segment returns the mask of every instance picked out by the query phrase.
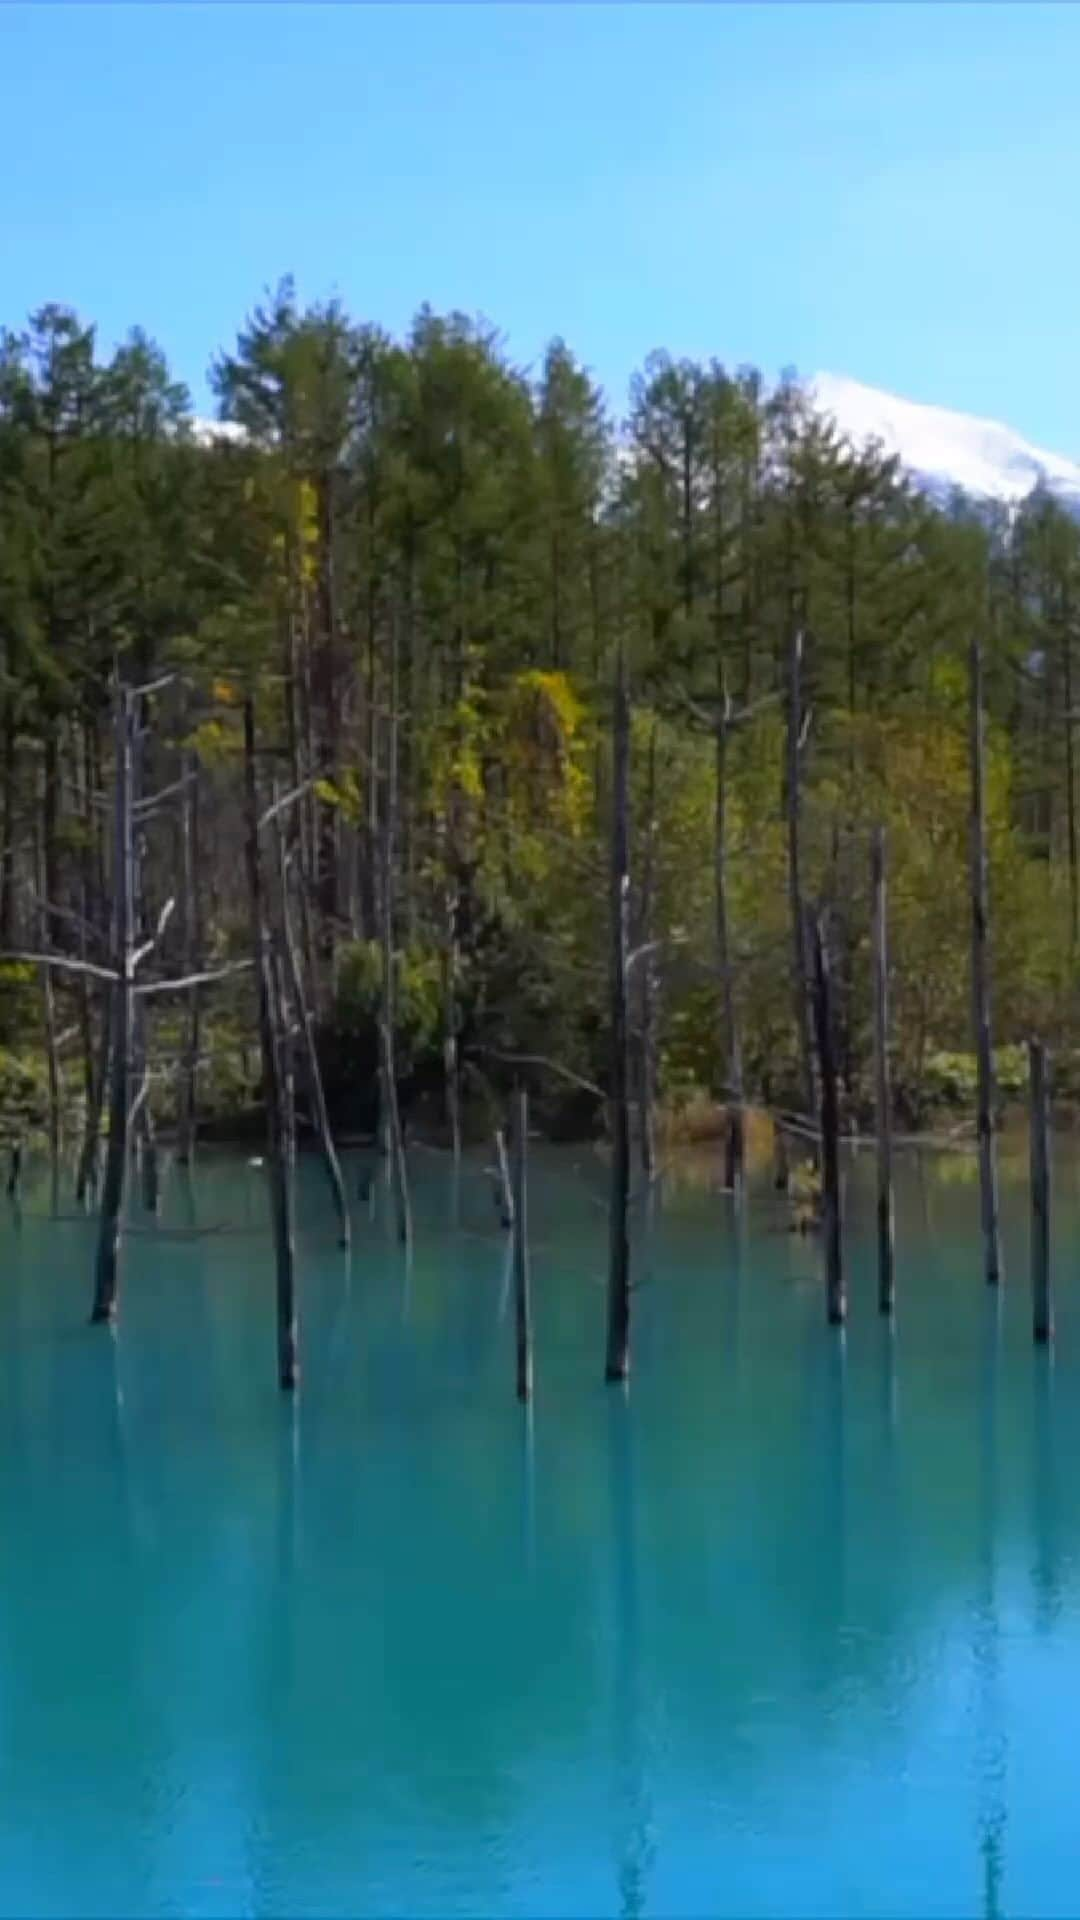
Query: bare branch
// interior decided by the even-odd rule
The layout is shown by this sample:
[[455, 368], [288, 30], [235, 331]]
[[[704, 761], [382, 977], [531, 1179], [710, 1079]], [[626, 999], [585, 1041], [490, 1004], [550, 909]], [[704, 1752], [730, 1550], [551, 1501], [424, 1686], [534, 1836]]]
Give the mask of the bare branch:
[[128, 1116], [128, 1125], [129, 1129], [133, 1128], [134, 1123], [146, 1101], [150, 1092], [151, 1073], [149, 1068], [144, 1070], [141, 1085], [131, 1105]]
[[480, 1046], [471, 1050], [511, 1064], [533, 1065], [541, 1067], [602, 1099], [606, 1098], [601, 1088], [591, 1081], [543, 1055], [505, 1052], [488, 1046]]
[[175, 897], [170, 896], [162, 908], [154, 934], [134, 951], [131, 958], [132, 972], [159, 942], [175, 907]]
[[132, 687], [128, 690], [134, 698], [145, 698], [163, 689], [171, 684], [177, 679], [177, 675], [174, 671], [170, 671], [149, 682]]
[[301, 798], [315, 785], [314, 778], [309, 778], [292, 790], [273, 802], [261, 815], [258, 825], [260, 831], [270, 823], [278, 814]]
[[120, 976], [117, 971], [97, 964], [67, 956], [23, 950], [1, 950], [0, 963], [24, 963], [54, 967], [92, 976], [113, 983], [119, 980]]
[[687, 938], [686, 934], [674, 934], [667, 938], [659, 938], [644, 944], [632, 950], [628, 956], [626, 969], [628, 977], [636, 962], [665, 947], [680, 947], [686, 944]]
[[710, 732], [715, 732], [717, 725], [717, 716], [711, 712], [696, 699], [691, 696], [683, 689], [678, 689], [678, 696], [681, 703], [701, 726]]
[[240, 959], [221, 966], [181, 977], [142, 983], [133, 989], [138, 996], [162, 993], [187, 991], [195, 987], [222, 979], [242, 971], [250, 971], [254, 964], [252, 959]]
[[136, 816], [143, 817], [179, 793], [198, 779], [197, 772], [189, 772], [154, 794], [146, 797], [134, 804], [133, 811]]

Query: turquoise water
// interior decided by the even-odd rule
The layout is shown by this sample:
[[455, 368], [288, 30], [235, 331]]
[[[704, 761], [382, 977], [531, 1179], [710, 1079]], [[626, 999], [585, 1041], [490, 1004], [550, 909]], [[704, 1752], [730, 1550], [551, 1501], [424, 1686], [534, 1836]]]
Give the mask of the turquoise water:
[[304, 1378], [295, 1405], [277, 1394], [262, 1175], [237, 1160], [204, 1161], [193, 1192], [170, 1174], [164, 1221], [212, 1229], [196, 1240], [142, 1230], [130, 1239], [119, 1332], [89, 1328], [91, 1230], [84, 1222], [48, 1219], [46, 1191], [32, 1187], [20, 1220], [0, 1220], [0, 1911], [6, 1914], [1063, 1914], [1080, 1898], [1074, 1759], [1080, 1708], [1080, 1244], [1070, 1162], [1057, 1179], [1058, 1339], [1051, 1359], [1029, 1342], [1024, 1181], [1004, 1181], [1008, 1283], [1000, 1309], [977, 1275], [976, 1191], [955, 1157], [905, 1162], [900, 1189], [899, 1316], [894, 1336], [874, 1312], [868, 1167], [851, 1172], [852, 1316], [844, 1338], [826, 1329], [814, 1247], [788, 1235], [772, 1192], [756, 1190], [745, 1232], [734, 1227], [728, 1201], [693, 1184], [669, 1186], [638, 1238], [633, 1381], [628, 1395], [603, 1386], [604, 1171], [588, 1153], [538, 1152], [532, 1180], [537, 1393], [531, 1420], [515, 1404], [505, 1248], [474, 1166], [455, 1190], [438, 1155], [415, 1155], [417, 1247], [407, 1267], [382, 1216], [360, 1209], [351, 1260], [335, 1249], [317, 1167], [303, 1167], [300, 1192]]

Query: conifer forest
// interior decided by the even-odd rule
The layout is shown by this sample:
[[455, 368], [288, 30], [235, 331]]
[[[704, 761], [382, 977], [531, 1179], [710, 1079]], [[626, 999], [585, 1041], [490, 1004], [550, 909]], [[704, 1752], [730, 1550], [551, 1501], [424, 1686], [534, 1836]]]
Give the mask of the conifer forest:
[[[816, 1115], [815, 938], [821, 935], [840, 1130], [870, 1126], [875, 1102], [873, 844], [888, 848], [890, 1109], [909, 1132], [973, 1111], [977, 1077], [989, 1105], [1027, 1086], [1029, 1034], [1052, 1047], [1058, 1095], [1080, 1088], [1076, 646], [1080, 607], [1080, 522], [1038, 489], [1019, 508], [921, 493], [882, 452], [846, 443], [795, 378], [651, 354], [625, 396], [605, 395], [561, 339], [531, 368], [515, 366], [486, 322], [423, 308], [403, 340], [330, 304], [302, 307], [283, 281], [213, 363], [218, 421], [196, 420], [161, 351], [137, 327], [110, 357], [74, 311], [47, 305], [0, 337], [0, 1099], [13, 1154], [34, 1131], [69, 1156], [82, 1194], [123, 1179], [108, 1150], [167, 1131], [186, 1155], [196, 1140], [275, 1125], [320, 1137], [347, 1232], [332, 1135], [381, 1133], [392, 1160], [413, 1129], [443, 1145], [492, 1136], [516, 1083], [529, 1089], [533, 1125], [555, 1138], [611, 1134], [615, 1161], [651, 1163], [657, 1131], [724, 1108]], [[986, 1031], [985, 1062], [972, 1029], [972, 686], [977, 672]]]

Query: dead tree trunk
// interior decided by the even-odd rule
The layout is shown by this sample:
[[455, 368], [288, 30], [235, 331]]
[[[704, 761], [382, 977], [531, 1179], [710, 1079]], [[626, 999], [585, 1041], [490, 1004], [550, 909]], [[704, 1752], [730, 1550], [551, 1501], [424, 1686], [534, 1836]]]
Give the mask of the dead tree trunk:
[[445, 856], [448, 868], [444, 886], [443, 1007], [443, 1056], [446, 1114], [455, 1166], [460, 1162], [461, 1148], [460, 1087], [457, 1004], [458, 948], [457, 932], [458, 896], [457, 886], [449, 871], [450, 854], [450, 839], [447, 831]]
[[1047, 1344], [1053, 1336], [1053, 1311], [1050, 1264], [1050, 1189], [1048, 1064], [1044, 1044], [1037, 1039], [1029, 1042], [1030, 1093], [1031, 1261], [1034, 1341], [1039, 1344]]
[[501, 1227], [505, 1230], [512, 1229], [514, 1221], [514, 1211], [513, 1188], [508, 1158], [504, 1130], [500, 1128], [495, 1131], [494, 1139], [496, 1159], [494, 1196]]
[[384, 1134], [395, 1201], [398, 1236], [404, 1246], [411, 1242], [411, 1215], [403, 1137], [397, 1093], [394, 1039], [395, 1011], [394, 904], [393, 866], [396, 835], [397, 788], [397, 750], [399, 715], [398, 636], [396, 617], [391, 628], [390, 710], [387, 719], [387, 758], [382, 827], [380, 900], [382, 979], [379, 1024], [380, 1101]]
[[876, 1113], [877, 1179], [878, 1306], [883, 1315], [893, 1312], [895, 1290], [895, 1240], [892, 1162], [892, 1130], [889, 1043], [889, 999], [886, 856], [884, 829], [877, 827], [873, 833], [871, 861], [873, 936], [875, 1094]]
[[[185, 975], [194, 973], [199, 965], [200, 927], [198, 877], [199, 865], [197, 764], [194, 753], [184, 755], [181, 803], [181, 876]], [[190, 1164], [194, 1152], [197, 1128], [197, 1092], [200, 1045], [201, 1005], [199, 988], [192, 988], [188, 994], [187, 1021], [181, 1070], [178, 1124], [178, 1158], [181, 1164]]]
[[977, 1064], [977, 1127], [980, 1181], [980, 1202], [985, 1278], [994, 1286], [1001, 1280], [996, 1146], [994, 1130], [995, 1079], [992, 1047], [989, 967], [989, 913], [984, 766], [984, 709], [982, 651], [978, 635], [973, 633], [969, 648], [971, 797], [970, 834], [972, 928], [972, 994], [974, 1035]]
[[157, 1144], [150, 1101], [149, 1043], [147, 1029], [147, 1015], [145, 1005], [140, 1005], [136, 1012], [136, 1028], [138, 1039], [135, 1057], [135, 1072], [140, 1088], [137, 1106], [133, 1113], [141, 1186], [142, 1205], [147, 1212], [157, 1214], [160, 1199]]
[[291, 1175], [295, 1170], [297, 1155], [297, 1130], [298, 1124], [294, 1046], [295, 1026], [285, 979], [285, 969], [272, 932], [269, 937], [273, 999], [273, 1022], [278, 1058], [278, 1070], [282, 1101], [282, 1124], [285, 1161]]
[[793, 991], [796, 1028], [803, 1084], [802, 1093], [808, 1117], [815, 1110], [815, 1090], [811, 1012], [810, 970], [801, 870], [801, 762], [806, 721], [803, 709], [802, 686], [803, 635], [799, 626], [793, 626], [789, 651], [786, 744], [786, 811], [787, 823], [789, 898], [793, 949]]
[[132, 1051], [134, 1036], [134, 966], [135, 962], [133, 793], [136, 716], [134, 697], [127, 688], [118, 688], [116, 698], [115, 745], [113, 966], [119, 976], [112, 989], [111, 1052], [109, 1079], [109, 1131], [101, 1201], [92, 1322], [105, 1322], [115, 1319], [118, 1295], [120, 1238], [125, 1198], [128, 1158], [129, 1093], [132, 1083]]
[[811, 915], [808, 943], [812, 948], [814, 965], [814, 1005], [820, 1090], [820, 1124], [822, 1155], [822, 1226], [825, 1264], [827, 1318], [831, 1325], [842, 1325], [846, 1316], [846, 1298], [843, 1269], [841, 1203], [839, 1167], [839, 1119], [831, 983], [828, 953], [821, 921]]
[[[59, 1164], [61, 1140], [60, 1103], [60, 1078], [58, 1058], [54, 984], [51, 967], [45, 965], [41, 970], [42, 998], [48, 1093], [47, 1132], [49, 1155], [54, 1181]], [[42, 891], [42, 903], [39, 914], [39, 931], [43, 951], [50, 947], [49, 915], [44, 893], [44, 865], [39, 848], [38, 867], [38, 884]]]
[[1074, 952], [1080, 941], [1080, 848], [1078, 842], [1075, 754], [1075, 716], [1073, 708], [1072, 612], [1070, 595], [1066, 589], [1062, 597], [1062, 652], [1064, 708], [1067, 842], [1070, 898], [1070, 933]]
[[727, 889], [726, 822], [727, 786], [727, 750], [730, 719], [730, 702], [721, 670], [720, 708], [716, 726], [716, 781], [714, 841], [717, 966], [720, 978], [727, 1054], [727, 1097], [728, 1119], [725, 1152], [724, 1186], [738, 1197], [744, 1177], [745, 1159], [744, 1083], [741, 1032], [734, 986], [734, 972], [731, 955]]
[[642, 1172], [647, 1180], [652, 1178], [656, 1161], [655, 1107], [656, 1089], [656, 979], [651, 939], [654, 899], [657, 828], [656, 813], [656, 728], [654, 724], [650, 736], [647, 768], [646, 821], [640, 899], [637, 964], [640, 970], [639, 1007], [639, 1101], [638, 1105], [639, 1149]]
[[606, 1377], [610, 1381], [627, 1379], [630, 1367], [630, 1259], [629, 1234], [630, 1161], [628, 1025], [627, 988], [629, 889], [629, 786], [630, 718], [622, 642], [617, 651], [613, 715], [613, 776], [611, 850], [611, 1078], [612, 1147]]
[[247, 873], [256, 979], [264, 1099], [267, 1115], [267, 1163], [276, 1267], [278, 1380], [283, 1389], [293, 1389], [298, 1376], [292, 1199], [287, 1163], [286, 1126], [276, 1014], [276, 997], [260, 855], [255, 756], [254, 704], [250, 695], [244, 703], [244, 757]]
[[515, 1308], [516, 1358], [516, 1388], [518, 1401], [525, 1403], [531, 1398], [533, 1366], [527, 1228], [527, 1168], [528, 1104], [526, 1091], [519, 1088], [515, 1094], [514, 1107], [512, 1180], [512, 1250]]
[[338, 1219], [340, 1247], [347, 1248], [351, 1240], [351, 1226], [342, 1172], [332, 1133], [315, 1038], [313, 1018], [304, 987], [299, 957], [293, 932], [289, 895], [289, 881], [283, 836], [278, 815], [274, 822], [278, 857], [281, 897], [282, 939], [289, 990], [294, 1003], [304, 1049], [307, 1088], [332, 1199]]
[[111, 989], [102, 996], [101, 1026], [97, 1067], [87, 1091], [87, 1101], [82, 1142], [76, 1180], [76, 1199], [81, 1205], [85, 1202], [90, 1191], [97, 1186], [101, 1122], [106, 1092], [109, 1086], [112, 1054], [112, 1037], [116, 989]]
[[[93, 1009], [90, 978], [84, 974], [78, 980], [84, 1097], [83, 1129], [76, 1175], [76, 1200], [82, 1205], [90, 1185], [96, 1186], [100, 1123], [108, 1072], [108, 1035], [111, 1017], [111, 995], [101, 995], [101, 1044], [95, 1056]], [[80, 958], [87, 960], [87, 941], [94, 895], [94, 856], [98, 835], [98, 818], [93, 802], [93, 756], [89, 722], [84, 729], [82, 761], [82, 809], [83, 839], [80, 881]]]

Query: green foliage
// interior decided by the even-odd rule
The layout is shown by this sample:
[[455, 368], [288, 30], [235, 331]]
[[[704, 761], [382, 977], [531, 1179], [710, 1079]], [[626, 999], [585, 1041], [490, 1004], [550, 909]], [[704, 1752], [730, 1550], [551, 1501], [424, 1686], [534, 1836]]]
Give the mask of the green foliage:
[[48, 1102], [45, 1072], [41, 1058], [0, 1048], [0, 1142], [9, 1143], [31, 1135], [44, 1127]]
[[[439, 954], [413, 945], [397, 953], [394, 987], [395, 1003], [395, 1028], [400, 1062], [406, 1069], [437, 1044], [443, 1009]], [[382, 957], [377, 941], [363, 941], [346, 944], [339, 953], [334, 1018], [335, 1031], [345, 1039], [372, 1040], [380, 1005]]]
[[[878, 822], [888, 831], [896, 1080], [907, 1112], [964, 1097], [970, 1010], [968, 638], [976, 622], [986, 644], [988, 818], [996, 1027], [1004, 1068], [1033, 1027], [1069, 1059], [1080, 1041], [1075, 618], [1080, 599], [1080, 527], [1039, 493], [1012, 516], [960, 499], [941, 512], [919, 497], [880, 450], [849, 446], [794, 382], [653, 354], [634, 382], [622, 427], [564, 341], [552, 341], [534, 380], [513, 365], [485, 322], [423, 308], [400, 341], [329, 303], [303, 308], [287, 280], [254, 312], [213, 372], [228, 438], [204, 445], [159, 350], [136, 329], [109, 359], [70, 310], [46, 306], [0, 340], [0, 807], [12, 857], [0, 869], [4, 946], [38, 941], [41, 876], [66, 916], [61, 944], [107, 939], [108, 839], [102, 812], [84, 789], [109, 785], [108, 682], [115, 665], [139, 679], [177, 672], [151, 709], [146, 789], [173, 783], [181, 750], [195, 751], [201, 772], [203, 951], [232, 951], [244, 928], [241, 701], [255, 694], [260, 785], [302, 790], [283, 824], [286, 865], [304, 896], [304, 963], [314, 958], [321, 1032], [341, 1037], [348, 1074], [369, 1077], [381, 983], [377, 909], [392, 757], [397, 783], [391, 880], [398, 1045], [402, 1066], [437, 1076], [449, 1029], [475, 1082], [508, 1053], [534, 1052], [595, 1083], [607, 1076], [612, 659], [622, 645], [632, 691], [632, 942], [655, 956], [633, 976], [635, 1046], [649, 983], [663, 1092], [722, 1091], [729, 1071], [716, 918], [717, 712], [728, 710], [723, 789], [728, 940], [747, 1085], [773, 1099], [799, 1099], [786, 826], [785, 672], [794, 624], [803, 629], [806, 732], [799, 759], [804, 896], [829, 912], [846, 1091], [855, 1110], [869, 1098], [868, 840]], [[145, 913], [152, 919], [176, 885], [176, 821], [148, 829]], [[39, 981], [10, 975], [2, 984], [18, 1030], [40, 1031]], [[80, 1007], [70, 983], [57, 988], [64, 1019]]]

